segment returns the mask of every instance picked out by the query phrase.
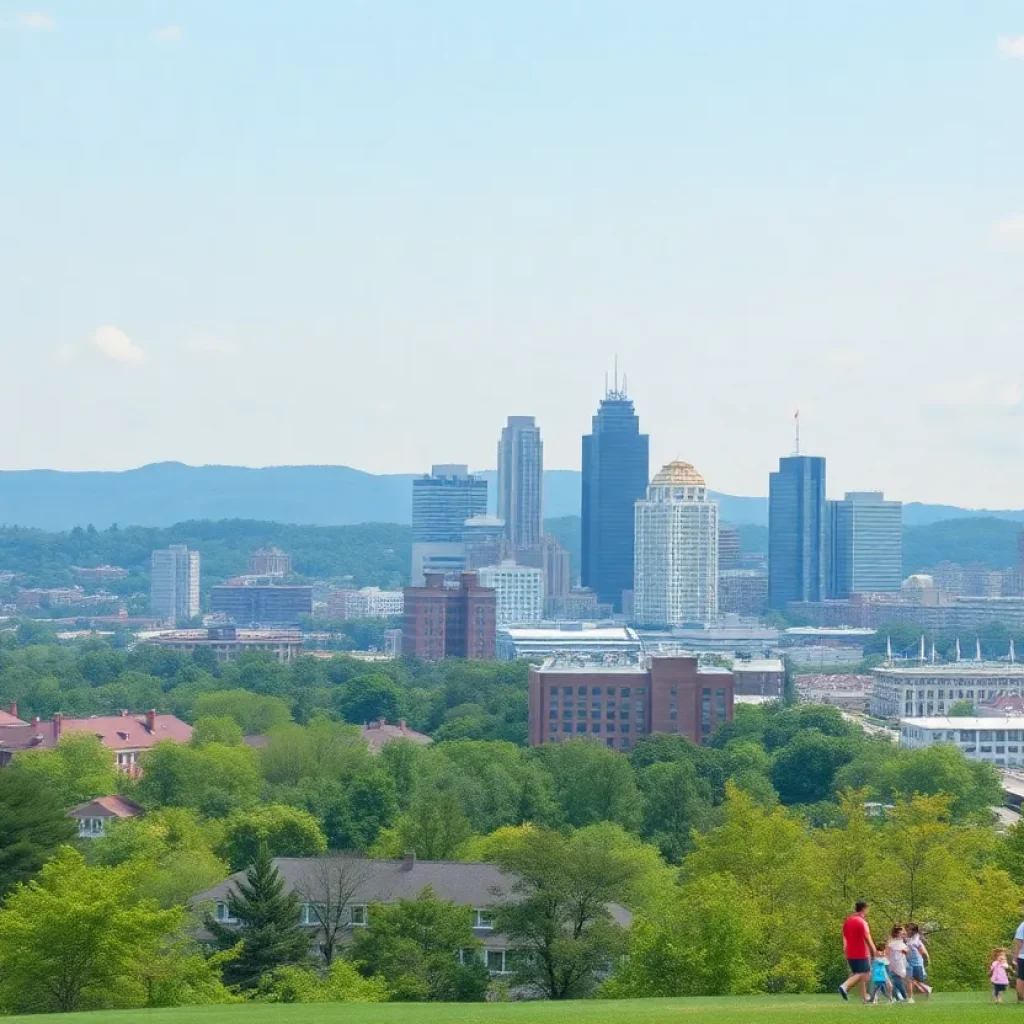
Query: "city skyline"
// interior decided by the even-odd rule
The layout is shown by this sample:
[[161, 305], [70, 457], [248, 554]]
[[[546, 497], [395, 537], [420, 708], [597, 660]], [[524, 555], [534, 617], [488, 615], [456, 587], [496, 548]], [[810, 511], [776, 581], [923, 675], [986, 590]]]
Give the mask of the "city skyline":
[[[271, 7], [178, 0], [171, 14], [122, 0], [89, 11], [71, 0], [45, 0], [31, 20], [0, 10], [0, 88], [12, 99], [0, 198], [7, 243], [0, 257], [5, 409], [11, 422], [31, 425], [3, 455], [0, 468], [122, 469], [160, 461], [246, 465], [341, 464], [376, 472], [409, 472], [443, 458], [489, 467], [504, 414], [527, 408], [544, 427], [547, 465], [577, 468], [577, 439], [616, 350], [643, 415], [655, 466], [686, 457], [728, 494], [763, 494], [764, 473], [789, 446], [791, 410], [804, 410], [806, 448], [829, 456], [835, 495], [874, 486], [899, 499], [998, 508], [1024, 507], [1024, 489], [1007, 469], [1024, 455], [1024, 348], [1017, 344], [1024, 231], [1023, 139], [1013, 130], [1024, 80], [1021, 9], [1011, 2], [811, 5], [794, 19], [754, 0], [699, 6], [649, 0], [633, 5], [392, 5], [309, 3], [298, 18]], [[408, 413], [440, 394], [426, 426], [407, 431]], [[971, 467], [970, 477], [945, 472], [950, 462]]]

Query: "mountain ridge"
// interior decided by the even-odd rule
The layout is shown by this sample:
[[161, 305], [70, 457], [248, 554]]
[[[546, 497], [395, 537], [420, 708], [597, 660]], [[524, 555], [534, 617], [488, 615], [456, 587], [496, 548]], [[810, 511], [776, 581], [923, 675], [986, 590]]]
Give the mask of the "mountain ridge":
[[[58, 531], [91, 524], [101, 530], [113, 524], [164, 527], [188, 520], [251, 519], [308, 525], [350, 525], [366, 522], [409, 524], [411, 517], [411, 483], [419, 474], [375, 474], [343, 465], [289, 465], [258, 468], [223, 465], [193, 466], [178, 462], [162, 462], [122, 471], [0, 470], [0, 523]], [[580, 472], [575, 470], [546, 470], [544, 518], [557, 518], [580, 514]], [[913, 502], [904, 505], [904, 525], [928, 525], [950, 519], [986, 517], [1024, 521], [1024, 510], [989, 510]], [[711, 492], [725, 523], [767, 525], [767, 498]], [[492, 507], [495, 499], [495, 470], [485, 470]]]

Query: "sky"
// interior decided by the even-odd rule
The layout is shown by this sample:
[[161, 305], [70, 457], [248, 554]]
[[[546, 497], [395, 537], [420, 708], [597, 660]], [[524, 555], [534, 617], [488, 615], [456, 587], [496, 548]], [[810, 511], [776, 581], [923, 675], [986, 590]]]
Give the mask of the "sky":
[[800, 409], [803, 450], [828, 457], [829, 493], [880, 488], [896, 499], [1024, 508], [1024, 5], [1020, 1], [622, 0], [246, 0], [0, 0], [0, 468], [121, 469], [164, 460], [251, 465], [344, 464], [374, 472], [415, 472], [441, 461], [491, 468], [505, 416], [536, 415], [549, 468], [579, 468], [580, 447], [616, 356], [651, 444], [652, 471], [673, 457], [692, 462], [719, 492], [766, 494], [768, 473], [793, 447], [793, 411]]

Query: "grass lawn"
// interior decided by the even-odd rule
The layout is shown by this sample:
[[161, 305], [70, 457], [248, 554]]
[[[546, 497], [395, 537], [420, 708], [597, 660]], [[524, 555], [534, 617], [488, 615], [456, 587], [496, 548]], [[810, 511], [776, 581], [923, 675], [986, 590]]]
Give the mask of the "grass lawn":
[[863, 1014], [919, 1018], [925, 1024], [971, 1024], [975, 1021], [993, 1021], [1000, 1015], [1024, 1021], [1024, 1005], [1019, 1009], [1012, 1002], [999, 1006], [990, 1005], [987, 993], [941, 995], [931, 1002], [909, 1006], [884, 1004], [868, 1007], [844, 1003], [836, 996], [721, 998], [665, 1000], [546, 1002], [500, 1004], [323, 1004], [301, 1005], [248, 1004], [235, 1006], [88, 1013], [77, 1015], [39, 1015], [3, 1018], [4, 1024], [66, 1024], [69, 1020], [110, 1024], [552, 1024], [568, 1020], [576, 1024], [786, 1024], [793, 1021], [809, 1024], [829, 1024], [863, 1019]]

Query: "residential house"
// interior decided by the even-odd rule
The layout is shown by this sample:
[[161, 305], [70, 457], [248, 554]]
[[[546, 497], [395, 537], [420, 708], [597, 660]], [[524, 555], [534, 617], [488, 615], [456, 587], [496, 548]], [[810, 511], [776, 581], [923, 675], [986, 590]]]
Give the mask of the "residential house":
[[39, 749], [54, 749], [62, 736], [74, 733], [92, 733], [114, 754], [118, 768], [132, 775], [138, 774], [140, 754], [163, 741], [186, 743], [191, 739], [192, 727], [175, 716], [150, 710], [143, 715], [134, 715], [125, 710], [118, 715], [81, 718], [68, 718], [59, 713], [55, 714], [52, 720], [45, 722], [34, 716], [29, 724], [0, 724], [0, 767], [9, 763], [15, 753]]
[[389, 742], [399, 739], [408, 739], [417, 744], [426, 745], [432, 743], [431, 737], [408, 727], [405, 719], [400, 719], [397, 724], [389, 723], [384, 718], [364, 724], [361, 731], [362, 736], [373, 753], [379, 753]]
[[[400, 860], [377, 860], [344, 856], [312, 858], [276, 858], [274, 862], [287, 890], [296, 892], [302, 901], [299, 921], [310, 929], [310, 943], [319, 949], [324, 933], [324, 909], [335, 896], [336, 910], [331, 911], [332, 921], [337, 923], [339, 945], [351, 941], [353, 931], [370, 923], [371, 905], [415, 898], [427, 886], [440, 898], [471, 908], [474, 935], [482, 942], [481, 954], [492, 976], [510, 975], [509, 940], [494, 929], [493, 906], [510, 894], [515, 879], [490, 863], [420, 861], [411, 853]], [[219, 885], [195, 897], [194, 903], [208, 905], [215, 920], [229, 926], [236, 921], [230, 914], [228, 899], [237, 882], [245, 878], [245, 871], [236, 873]], [[627, 928], [632, 917], [625, 908], [615, 904], [608, 906], [616, 922]], [[333, 884], [330, 872], [331, 865], [337, 865]], [[336, 897], [344, 892], [344, 903]]]
[[106, 835], [108, 826], [114, 821], [138, 817], [144, 814], [144, 810], [140, 805], [125, 797], [117, 795], [99, 797], [81, 804], [69, 811], [68, 816], [77, 820], [79, 828], [79, 838], [100, 838]]

